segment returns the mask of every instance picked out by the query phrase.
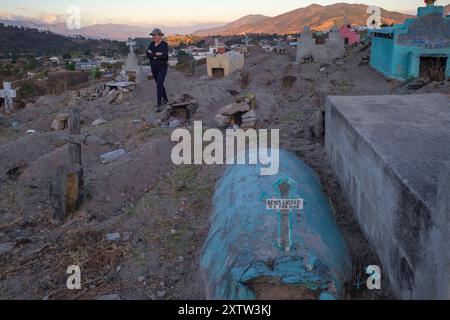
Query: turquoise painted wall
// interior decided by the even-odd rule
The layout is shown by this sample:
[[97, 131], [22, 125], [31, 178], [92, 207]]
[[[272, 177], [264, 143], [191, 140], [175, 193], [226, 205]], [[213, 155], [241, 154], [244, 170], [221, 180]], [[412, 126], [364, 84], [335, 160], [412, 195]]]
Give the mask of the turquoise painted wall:
[[[450, 78], [450, 46], [446, 43], [447, 47], [435, 48], [429, 48], [422, 46], [404, 45], [399, 42], [399, 37], [408, 33], [409, 26], [414, 23], [415, 19], [407, 19], [404, 25], [397, 25], [393, 27], [384, 28], [376, 30], [370, 30], [369, 32], [372, 36], [372, 45], [370, 63], [371, 66], [386, 76], [392, 78], [400, 80], [404, 80], [411, 77], [418, 77], [420, 72], [420, 57], [447, 57], [446, 76]], [[443, 15], [444, 7], [432, 6], [419, 8], [418, 13], [418, 17], [422, 17], [431, 13]], [[378, 33], [393, 35], [393, 39], [382, 38], [374, 36]], [[443, 20], [450, 22], [450, 17], [443, 17]], [[446, 35], [448, 39], [450, 35]]]
[[379, 71], [385, 75], [389, 76], [392, 72], [392, 64], [394, 45], [394, 41], [390, 39], [382, 38], [375, 38], [375, 36], [372, 40], [372, 46], [371, 51], [370, 62], [371, 66], [375, 68]]

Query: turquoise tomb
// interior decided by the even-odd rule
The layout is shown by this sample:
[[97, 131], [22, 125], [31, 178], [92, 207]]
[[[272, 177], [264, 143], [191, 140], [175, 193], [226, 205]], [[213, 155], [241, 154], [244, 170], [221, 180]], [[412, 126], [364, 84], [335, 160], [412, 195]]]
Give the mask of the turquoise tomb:
[[210, 230], [202, 251], [200, 266], [205, 284], [208, 299], [242, 300], [263, 299], [340, 299], [344, 297], [344, 284], [351, 278], [351, 263], [345, 243], [335, 221], [332, 205], [324, 193], [318, 178], [313, 170], [293, 155], [280, 149], [278, 174], [271, 176], [260, 176], [260, 165], [235, 165], [228, 167], [218, 183], [213, 201], [213, 208]]
[[435, 72], [441, 73], [438, 78], [450, 77], [450, 16], [445, 16], [445, 8], [442, 6], [434, 6], [434, 0], [427, 0], [427, 7], [419, 7], [416, 19], [407, 19], [404, 24], [396, 25], [379, 29], [370, 29], [369, 33], [372, 39], [372, 43], [370, 65], [375, 69], [383, 74], [387, 77], [399, 80], [405, 80], [410, 78], [427, 77], [431, 68]]

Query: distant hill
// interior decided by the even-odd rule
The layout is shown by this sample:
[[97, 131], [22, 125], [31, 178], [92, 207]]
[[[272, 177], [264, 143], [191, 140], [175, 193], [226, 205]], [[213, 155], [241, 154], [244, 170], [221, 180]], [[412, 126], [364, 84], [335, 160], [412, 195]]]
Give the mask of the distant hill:
[[[87, 38], [98, 39], [127, 40], [130, 36], [131, 38], [142, 37], [147, 37], [151, 31], [152, 27], [146, 26], [136, 26], [124, 24], [97, 24], [84, 27], [79, 30], [69, 30], [65, 23], [46, 24], [33, 21], [19, 20], [0, 20], [0, 23], [7, 25], [32, 28], [40, 30], [48, 30], [54, 33], [69, 36], [73, 36], [80, 35]], [[190, 34], [197, 30], [205, 28], [212, 28], [222, 26], [224, 23], [206, 23], [202, 24], [197, 24], [193, 25], [176, 27], [172, 26], [155, 26], [163, 30], [166, 35], [177, 34], [183, 35]]]
[[258, 23], [267, 19], [271, 17], [261, 15], [248, 15], [244, 17], [223, 26], [201, 30], [194, 32], [195, 35], [200, 36], [216, 35], [229, 33], [229, 30], [238, 30], [246, 25], [254, 23]]
[[[264, 33], [293, 34], [301, 32], [305, 26], [311, 26], [313, 29], [321, 31], [330, 29], [335, 24], [342, 25], [347, 17], [348, 23], [359, 25], [366, 25], [369, 14], [367, 14], [368, 5], [358, 4], [340, 3], [326, 6], [314, 4], [304, 8], [300, 8], [271, 18], [262, 19], [258, 21], [245, 24], [240, 23], [236, 24], [239, 20], [224, 27], [220, 28], [207, 29], [200, 30], [194, 33], [200, 35], [235, 35], [249, 33]], [[413, 17], [413, 16], [397, 12], [393, 12], [382, 9], [382, 19], [384, 23], [401, 23], [407, 18]]]
[[107, 40], [96, 40], [80, 38], [71, 38], [53, 33], [49, 31], [42, 31], [35, 29], [23, 27], [7, 26], [0, 24], [0, 54], [7, 57], [10, 54], [17, 55], [21, 54], [32, 55], [56, 55], [74, 52], [84, 52], [89, 51], [93, 53], [102, 53], [106, 51], [113, 53], [122, 53], [127, 51], [126, 45], [117, 41]]

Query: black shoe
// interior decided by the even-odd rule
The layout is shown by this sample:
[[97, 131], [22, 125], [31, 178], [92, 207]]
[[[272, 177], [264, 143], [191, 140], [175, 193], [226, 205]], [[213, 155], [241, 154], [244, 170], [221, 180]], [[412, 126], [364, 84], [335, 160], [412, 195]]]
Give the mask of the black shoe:
[[163, 98], [162, 100], [162, 104], [165, 105], [167, 105], [169, 101], [167, 98]]
[[160, 105], [157, 105], [156, 109], [156, 113], [158, 113], [162, 112], [162, 105], [158, 104]]

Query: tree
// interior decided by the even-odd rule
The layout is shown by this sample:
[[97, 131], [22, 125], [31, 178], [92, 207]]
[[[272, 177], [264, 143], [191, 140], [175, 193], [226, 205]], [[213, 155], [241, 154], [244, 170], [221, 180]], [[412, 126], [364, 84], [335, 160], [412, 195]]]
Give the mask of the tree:
[[38, 65], [38, 61], [34, 58], [28, 58], [26, 63], [24, 67], [26, 71], [32, 70], [36, 69], [36, 68]]
[[206, 44], [206, 41], [205, 40], [201, 40], [195, 43], [196, 48], [197, 47], [200, 48], [204, 48]]
[[74, 71], [75, 69], [75, 64], [72, 62], [66, 62], [65, 69], [70, 71]]
[[177, 54], [177, 58], [179, 62], [182, 62], [190, 60], [191, 56], [188, 54], [190, 53], [188, 53], [183, 50], [179, 50]]
[[91, 74], [93, 79], [99, 79], [101, 77], [101, 73], [98, 67], [94, 69], [93, 69]]

